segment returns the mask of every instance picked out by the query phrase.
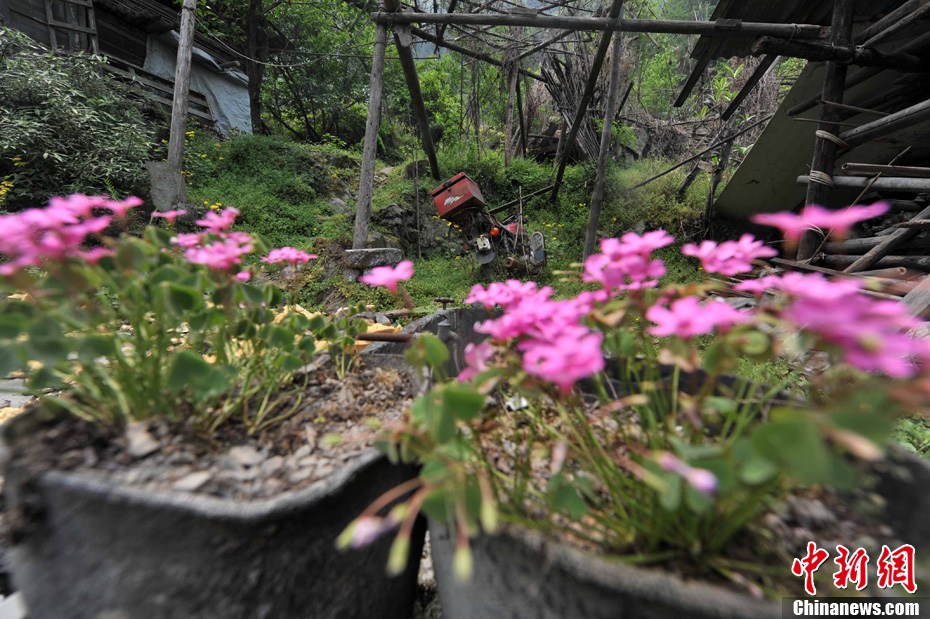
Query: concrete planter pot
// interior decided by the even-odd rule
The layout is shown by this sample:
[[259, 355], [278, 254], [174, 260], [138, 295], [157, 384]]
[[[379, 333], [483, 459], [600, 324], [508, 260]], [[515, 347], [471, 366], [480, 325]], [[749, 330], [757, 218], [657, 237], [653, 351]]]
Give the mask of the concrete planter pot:
[[[7, 514], [31, 514], [28, 527], [15, 530], [9, 555], [14, 583], [23, 596], [30, 619], [135, 618], [349, 618], [376, 617], [408, 619], [413, 603], [424, 531], [414, 536], [406, 573], [392, 579], [385, 574], [390, 537], [359, 551], [340, 552], [334, 547], [337, 536], [365, 507], [388, 490], [417, 475], [415, 466], [394, 466], [372, 448], [331, 475], [302, 490], [284, 493], [270, 499], [245, 502], [188, 493], [156, 492], [113, 482], [88, 473], [48, 471], [35, 478], [12, 457], [4, 469]], [[39, 422], [35, 413], [26, 413], [4, 427], [6, 439], [32, 431]]]
[[458, 582], [453, 572], [454, 539], [445, 525], [430, 521], [430, 536], [433, 561], [444, 619], [489, 619], [501, 617], [531, 617], [535, 619], [561, 619], [567, 617], [582, 617], [589, 619], [774, 619], [782, 617], [779, 602], [762, 601], [702, 582], [687, 582], [661, 570], [631, 566], [588, 553], [567, 544], [550, 541], [538, 533], [510, 527], [495, 535], [482, 535], [471, 540], [475, 566], [472, 581]]

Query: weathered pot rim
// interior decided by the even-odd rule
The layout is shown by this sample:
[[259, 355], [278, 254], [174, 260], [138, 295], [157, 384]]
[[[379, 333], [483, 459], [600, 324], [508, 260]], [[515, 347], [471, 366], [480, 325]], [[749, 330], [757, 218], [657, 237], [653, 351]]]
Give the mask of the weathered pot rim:
[[[299, 490], [285, 490], [272, 497], [257, 499], [222, 498], [200, 493], [177, 490], [153, 488], [109, 478], [103, 473], [50, 469], [40, 474], [38, 483], [68, 488], [106, 501], [183, 510], [208, 518], [227, 521], [248, 522], [302, 511], [340, 493], [345, 485], [354, 478], [373, 468], [392, 465], [388, 458], [374, 446], [341, 464], [337, 470]], [[2, 459], [5, 467], [9, 464], [9, 447], [15, 436], [35, 431], [43, 424], [39, 417], [44, 414], [39, 409], [31, 408], [0, 426], [0, 440], [6, 453]], [[408, 367], [399, 355], [373, 354], [364, 356], [368, 359], [375, 359], [386, 366]]]
[[182, 510], [211, 519], [242, 522], [258, 521], [273, 516], [281, 516], [306, 510], [310, 506], [321, 503], [341, 492], [344, 486], [355, 477], [372, 468], [389, 465], [389, 460], [374, 447], [348, 461], [336, 471], [300, 490], [284, 491], [270, 498], [254, 499], [223, 498], [193, 492], [165, 489], [151, 489], [125, 482], [108, 479], [102, 474], [69, 471], [50, 470], [39, 475], [39, 484], [63, 487], [110, 502]]
[[[545, 560], [540, 569], [547, 570], [561, 568], [582, 580], [607, 589], [622, 591], [643, 600], [651, 600], [718, 614], [722, 617], [736, 616], [781, 617], [780, 601], [754, 598], [747, 594], [741, 594], [702, 580], [687, 580], [660, 568], [634, 565], [607, 558], [546, 536], [540, 532], [515, 525], [504, 525], [498, 533], [481, 535], [490, 541], [499, 536], [506, 536], [543, 555]], [[441, 526], [444, 530], [446, 525], [430, 519], [431, 536]]]

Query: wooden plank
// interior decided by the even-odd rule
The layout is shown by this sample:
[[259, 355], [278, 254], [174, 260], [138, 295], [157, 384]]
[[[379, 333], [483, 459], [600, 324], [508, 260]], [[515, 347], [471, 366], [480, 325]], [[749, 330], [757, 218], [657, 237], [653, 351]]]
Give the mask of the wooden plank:
[[60, 30], [72, 31], [90, 34], [96, 34], [96, 28], [81, 26], [55, 20], [51, 20], [48, 22], [50, 27]]
[[[173, 103], [172, 99], [165, 98], [144, 90], [140, 91], [143, 96], [151, 100], [164, 105], [169, 108], [173, 108]], [[213, 124], [214, 120], [212, 114], [193, 108], [188, 107], [188, 112]]]
[[[848, 254], [861, 255], [880, 244], [888, 237], [878, 236], [855, 239], [850, 239], [843, 241], [835, 241], [827, 242], [823, 247], [824, 252], [832, 254]], [[930, 239], [925, 238], [915, 239], [908, 243], [908, 249], [930, 249]]]
[[85, 7], [92, 8], [93, 4], [91, 0], [59, 0], [59, 1], [80, 6]]
[[[156, 89], [169, 95], [173, 95], [174, 90], [169, 82], [161, 83], [148, 78], [144, 76], [129, 72], [110, 65], [104, 65], [104, 70]], [[189, 98], [190, 102], [203, 107], [209, 109], [208, 101], [205, 96], [194, 90], [190, 90]]]
[[837, 45], [806, 41], [794, 41], [768, 36], [757, 39], [752, 49], [753, 55], [773, 54], [805, 59], [811, 61], [830, 61], [867, 67], [877, 67], [916, 72], [930, 72], [930, 66], [920, 58], [912, 54], [889, 53], [871, 48], [865, 48], [849, 45]]

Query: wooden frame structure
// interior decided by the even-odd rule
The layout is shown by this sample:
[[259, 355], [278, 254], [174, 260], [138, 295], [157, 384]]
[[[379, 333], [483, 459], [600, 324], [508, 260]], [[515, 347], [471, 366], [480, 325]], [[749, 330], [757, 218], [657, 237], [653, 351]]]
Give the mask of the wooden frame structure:
[[[385, 0], [383, 9], [371, 15], [380, 33], [392, 30], [419, 128], [420, 137], [434, 177], [440, 181], [437, 161], [411, 49], [414, 35], [435, 45], [547, 83], [547, 75], [537, 75], [521, 65], [526, 59], [538, 53], [553, 54], [565, 53], [556, 45], [574, 33], [600, 33], [599, 41], [573, 121], [563, 129], [563, 146], [558, 151], [551, 196], [556, 199], [561, 186], [569, 148], [589, 114], [588, 107], [614, 36], [622, 32], [692, 34], [701, 36], [697, 47], [704, 49], [694, 72], [699, 74], [713, 57], [738, 40], [739, 55], [764, 54], [764, 59], [722, 118], [729, 118], [781, 55], [828, 61], [823, 100], [835, 104], [823, 106], [808, 198], [821, 199], [830, 186], [816, 181], [824, 175], [832, 176], [839, 144], [825, 135], [836, 137], [844, 114], [843, 91], [856, 76], [891, 66], [930, 71], [930, 66], [914, 54], [925, 46], [913, 41], [889, 51], [877, 49], [876, 44], [924, 15], [928, 5], [925, 0], [908, 0], [852, 39], [852, 13], [856, 0], [796, 0], [790, 4], [791, 11], [810, 17], [825, 7], [830, 23], [754, 22], [722, 17], [735, 0], [721, 0], [710, 21], [644, 20], [622, 16], [623, 0], [610, 0], [601, 15], [578, 16], [580, 9], [569, 0], [556, 1], [539, 9], [529, 9], [509, 0], [450, 0], [445, 13], [420, 11], [418, 6], [402, 6], [400, 0]], [[364, 248], [370, 214], [378, 129], [379, 101], [383, 91], [383, 48], [376, 43], [371, 82], [371, 100], [365, 139], [353, 248]], [[609, 129], [617, 112], [617, 90], [620, 79], [619, 57], [622, 44], [617, 36], [603, 116], [604, 126], [597, 155], [598, 172], [592, 195], [584, 255], [592, 252], [603, 189], [603, 173], [609, 153]], [[467, 48], [443, 36], [453, 29], [464, 37], [487, 41], [493, 27], [521, 28], [530, 32], [553, 31], [541, 43], [531, 38], [511, 39], [505, 46], [497, 39], [490, 46], [502, 50], [500, 59]], [[923, 104], [901, 116], [880, 117], [871, 127], [859, 127], [846, 137], [852, 140], [884, 133], [901, 123], [930, 116], [930, 109]], [[692, 73], [677, 103], [683, 103], [698, 81]], [[741, 132], [736, 132], [714, 146], [731, 143]], [[847, 77], [850, 63], [862, 68]], [[801, 246], [806, 249], [815, 240], [807, 239]], [[510, 88], [509, 99], [520, 90]], [[425, 28], [435, 25], [435, 35]], [[522, 123], [522, 109], [517, 114]]]

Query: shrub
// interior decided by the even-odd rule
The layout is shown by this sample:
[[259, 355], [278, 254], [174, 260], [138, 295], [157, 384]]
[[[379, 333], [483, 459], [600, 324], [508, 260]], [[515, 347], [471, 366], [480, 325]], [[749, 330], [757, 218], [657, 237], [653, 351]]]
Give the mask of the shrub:
[[45, 202], [48, 196], [75, 192], [125, 194], [143, 191], [147, 178], [143, 164], [148, 157], [151, 135], [144, 122], [140, 105], [130, 97], [125, 87], [103, 73], [104, 58], [83, 54], [59, 55], [50, 52], [21, 34], [6, 28], [0, 28], [0, 180], [8, 183], [3, 203], [8, 209]]

